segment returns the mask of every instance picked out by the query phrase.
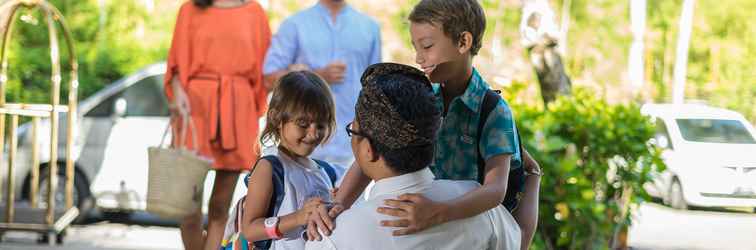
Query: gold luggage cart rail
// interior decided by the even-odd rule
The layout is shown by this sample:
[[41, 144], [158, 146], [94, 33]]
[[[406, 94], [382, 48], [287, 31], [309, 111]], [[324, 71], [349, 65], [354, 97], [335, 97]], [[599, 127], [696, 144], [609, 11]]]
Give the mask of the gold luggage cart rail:
[[[46, 234], [48, 243], [52, 245], [65, 228], [78, 216], [78, 210], [73, 203], [74, 166], [73, 157], [73, 140], [77, 114], [78, 68], [73, 42], [63, 16], [53, 5], [43, 0], [9, 0], [0, 4], [0, 25], [0, 33], [2, 33], [2, 44], [0, 44], [0, 133], [0, 153], [5, 151], [6, 117], [10, 116], [8, 160], [7, 181], [4, 204], [0, 205], [0, 239], [5, 231], [30, 231]], [[52, 67], [50, 104], [34, 104], [6, 103], [5, 97], [8, 80], [8, 49], [16, 14], [20, 8], [33, 9], [41, 11], [47, 24], [50, 42], [50, 52]], [[32, 139], [32, 157], [30, 191], [29, 207], [16, 207], [15, 200], [14, 165], [15, 167], [18, 139], [17, 132], [19, 117], [32, 117], [31, 135]], [[41, 119], [50, 119], [49, 164], [46, 207], [40, 207], [38, 198], [39, 172], [39, 159], [38, 130]], [[61, 112], [67, 112], [66, 160], [65, 173], [66, 178], [64, 209], [56, 209], [55, 196], [57, 186], [59, 118]], [[59, 44], [56, 23], [60, 25], [68, 49], [70, 72], [68, 104], [60, 106], [61, 70]]]

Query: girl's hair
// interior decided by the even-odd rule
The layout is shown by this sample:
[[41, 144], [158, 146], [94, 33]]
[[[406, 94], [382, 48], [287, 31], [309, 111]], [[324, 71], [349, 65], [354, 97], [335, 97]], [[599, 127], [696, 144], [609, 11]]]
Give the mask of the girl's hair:
[[323, 79], [316, 74], [310, 71], [295, 71], [286, 74], [279, 79], [276, 86], [273, 91], [266, 117], [266, 123], [260, 137], [260, 141], [262, 145], [269, 141], [279, 144], [281, 136], [279, 128], [286, 122], [302, 118], [310, 120], [314, 122], [326, 124], [326, 134], [323, 140], [324, 143], [330, 138], [334, 131], [336, 126], [335, 115], [335, 107], [330, 88]]
[[201, 8], [205, 8], [213, 5], [214, 0], [193, 0], [194, 5]]

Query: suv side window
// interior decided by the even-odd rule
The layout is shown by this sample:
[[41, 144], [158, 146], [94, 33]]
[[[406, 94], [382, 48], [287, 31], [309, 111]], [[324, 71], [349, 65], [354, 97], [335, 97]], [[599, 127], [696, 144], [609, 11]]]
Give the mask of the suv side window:
[[126, 116], [169, 116], [167, 99], [166, 98], [163, 91], [163, 74], [152, 76], [143, 79], [126, 89], [123, 93], [123, 97], [127, 103]]
[[112, 114], [114, 110], [114, 104], [117, 99], [121, 97], [122, 92], [118, 92], [120, 93], [115, 94], [99, 104], [85, 115], [87, 117], [110, 117]]
[[[663, 148], [669, 149], [673, 149], [673, 147], [671, 139], [668, 132], [667, 127], [665, 123], [662, 119], [658, 118], [657, 118], [655, 122], [656, 126], [656, 130], [654, 138], [657, 140], [657, 145], [667, 144], [663, 146], [665, 147]], [[660, 143], [660, 140], [666, 140], [666, 143]]]
[[126, 89], [111, 96], [99, 104], [85, 115], [88, 117], [109, 117], [113, 114], [115, 102], [120, 98], [124, 98], [127, 103], [126, 116], [168, 116], [169, 114], [167, 101], [164, 95], [163, 88], [163, 74], [143, 78]]

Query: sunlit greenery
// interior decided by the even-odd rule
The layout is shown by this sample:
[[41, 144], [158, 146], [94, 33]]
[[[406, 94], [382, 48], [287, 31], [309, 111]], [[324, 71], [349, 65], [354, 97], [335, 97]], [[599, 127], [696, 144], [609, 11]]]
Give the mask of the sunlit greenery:
[[[570, 21], [565, 59], [567, 70], [576, 86], [584, 86], [594, 90], [610, 102], [669, 102], [671, 98], [672, 73], [682, 1], [648, 1], [645, 61], [646, 85], [636, 91], [627, 81], [627, 57], [631, 40], [628, 1], [595, 0], [570, 0], [569, 13]], [[67, 19], [74, 34], [80, 66], [81, 97], [85, 97], [109, 83], [148, 64], [165, 59], [177, 10], [182, 0], [143, 0], [111, 1], [89, 0], [74, 1], [54, 0]], [[743, 113], [751, 122], [756, 122], [756, 76], [751, 68], [756, 62], [756, 23], [751, 11], [756, 8], [756, 1], [744, 0], [725, 0], [721, 1], [696, 1], [692, 39], [690, 46], [686, 98], [706, 101], [711, 105], [733, 109]], [[491, 83], [505, 87], [514, 82], [528, 82], [527, 96], [539, 95], [534, 73], [519, 42], [520, 0], [483, 0], [482, 4], [489, 19], [483, 48], [475, 63]], [[47, 34], [40, 15], [35, 15], [34, 22], [17, 21], [14, 43], [11, 48], [9, 100], [15, 101], [38, 102], [47, 100], [46, 87], [49, 81], [49, 58]], [[349, 1], [355, 8], [375, 18], [382, 26], [384, 44], [384, 59], [410, 64], [414, 64], [406, 17], [416, 0], [383, 0], [379, 1]], [[274, 31], [284, 18], [299, 10], [310, 7], [317, 0], [268, 0], [271, 22]], [[551, 5], [559, 19], [562, 12], [563, 0], [552, 0]]]

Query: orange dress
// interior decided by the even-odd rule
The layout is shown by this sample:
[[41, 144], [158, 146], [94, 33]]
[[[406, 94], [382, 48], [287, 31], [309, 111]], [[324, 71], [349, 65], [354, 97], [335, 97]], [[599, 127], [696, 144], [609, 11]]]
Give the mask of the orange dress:
[[[213, 159], [213, 168], [217, 170], [237, 171], [248, 170], [260, 153], [258, 141], [258, 120], [267, 110], [267, 91], [263, 83], [262, 66], [271, 37], [267, 16], [261, 6], [255, 1], [250, 1], [239, 6], [227, 8], [211, 7], [204, 9], [196, 7], [190, 0], [180, 7], [167, 64], [165, 79], [166, 96], [173, 102], [171, 79], [177, 75], [185, 92], [187, 92], [191, 109], [191, 117], [197, 132], [198, 145], [192, 145], [191, 132], [186, 136], [185, 145], [191, 149], [198, 149], [201, 156]], [[181, 122], [172, 121], [176, 132], [181, 130]]]

